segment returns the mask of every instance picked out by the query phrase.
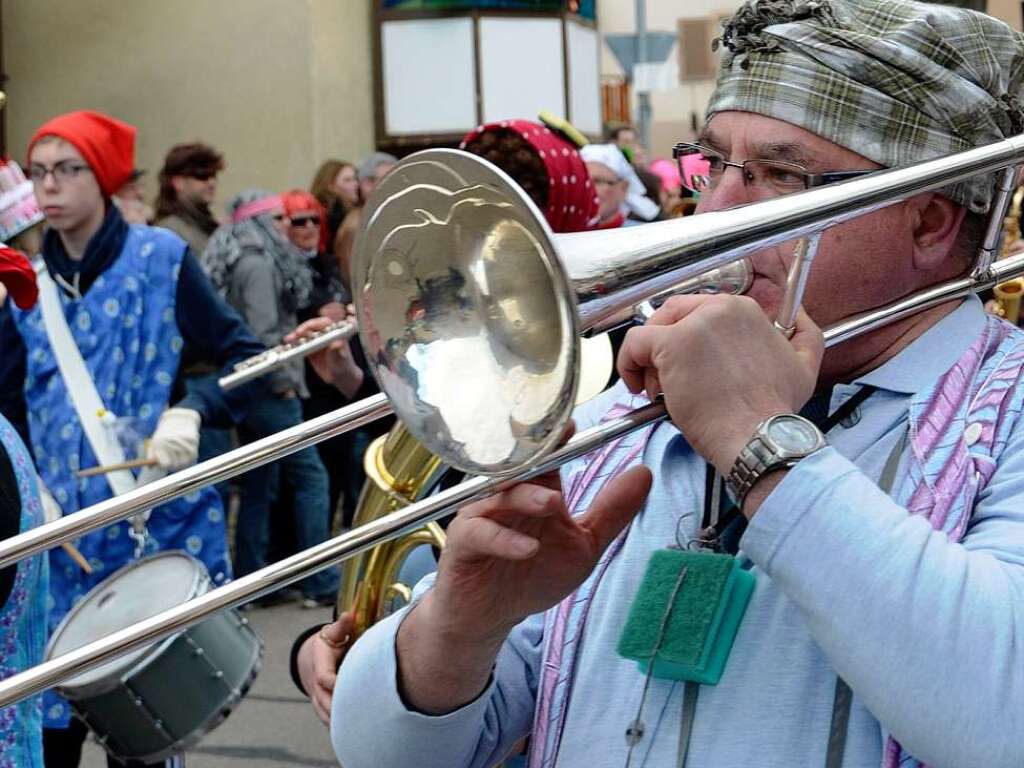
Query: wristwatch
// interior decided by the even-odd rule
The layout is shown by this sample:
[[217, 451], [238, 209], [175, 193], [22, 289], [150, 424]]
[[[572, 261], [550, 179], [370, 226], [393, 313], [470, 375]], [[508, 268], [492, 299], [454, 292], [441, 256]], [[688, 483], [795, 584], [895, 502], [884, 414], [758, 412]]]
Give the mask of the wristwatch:
[[740, 452], [727, 478], [727, 484], [735, 499], [737, 506], [741, 509], [747, 494], [760, 478], [772, 471], [793, 466], [801, 459], [825, 447], [827, 443], [820, 429], [809, 420], [794, 414], [778, 414], [770, 417], [761, 423], [748, 443]]

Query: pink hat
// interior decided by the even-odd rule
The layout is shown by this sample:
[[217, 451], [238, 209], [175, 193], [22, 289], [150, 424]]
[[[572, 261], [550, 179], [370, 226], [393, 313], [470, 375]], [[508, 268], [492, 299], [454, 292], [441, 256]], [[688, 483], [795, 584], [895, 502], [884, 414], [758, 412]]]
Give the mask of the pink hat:
[[678, 191], [682, 184], [682, 182], [678, 168], [675, 162], [665, 159], [658, 159], [649, 165], [649, 171], [658, 176], [661, 181], [663, 188]]

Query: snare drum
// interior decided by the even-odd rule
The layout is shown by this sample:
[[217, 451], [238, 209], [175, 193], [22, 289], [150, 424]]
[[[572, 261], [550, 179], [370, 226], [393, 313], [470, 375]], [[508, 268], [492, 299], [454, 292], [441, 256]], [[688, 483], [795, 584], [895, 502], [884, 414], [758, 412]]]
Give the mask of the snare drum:
[[[67, 680], [56, 691], [69, 700], [79, 718], [95, 733], [100, 743], [117, 758], [153, 763], [185, 750], [222, 722], [247, 692], [261, 667], [264, 643], [239, 613], [228, 609], [181, 632], [147, 647], [135, 650]], [[88, 593], [59, 624], [46, 649], [46, 659], [54, 658], [209, 591], [211, 582], [203, 564], [181, 551], [157, 553], [127, 565]]]

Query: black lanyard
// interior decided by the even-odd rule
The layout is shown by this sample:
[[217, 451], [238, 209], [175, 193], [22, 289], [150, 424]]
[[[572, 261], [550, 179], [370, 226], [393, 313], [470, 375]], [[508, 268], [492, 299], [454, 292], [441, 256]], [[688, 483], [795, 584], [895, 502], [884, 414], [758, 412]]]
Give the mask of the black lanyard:
[[[746, 520], [735, 505], [731, 505], [717, 520], [712, 520], [720, 508], [716, 503], [723, 495], [724, 480], [719, 477], [714, 467], [708, 463], [706, 472], [703, 516], [699, 540], [721, 542], [723, 549], [731, 554], [735, 554], [738, 543], [746, 527]], [[847, 420], [877, 390], [873, 386], [863, 386], [834, 412], [822, 419], [812, 419], [826, 436], [834, 427]]]

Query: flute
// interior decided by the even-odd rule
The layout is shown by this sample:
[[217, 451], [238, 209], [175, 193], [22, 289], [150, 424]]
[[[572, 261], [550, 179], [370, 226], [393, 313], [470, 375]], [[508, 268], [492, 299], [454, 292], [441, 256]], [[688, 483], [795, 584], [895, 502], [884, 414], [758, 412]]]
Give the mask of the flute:
[[328, 346], [335, 341], [349, 339], [357, 332], [356, 322], [347, 320], [333, 323], [321, 331], [297, 343], [279, 345], [262, 353], [235, 364], [232, 373], [219, 379], [218, 384], [222, 390], [229, 390], [277, 369], [293, 359], [303, 358]]

